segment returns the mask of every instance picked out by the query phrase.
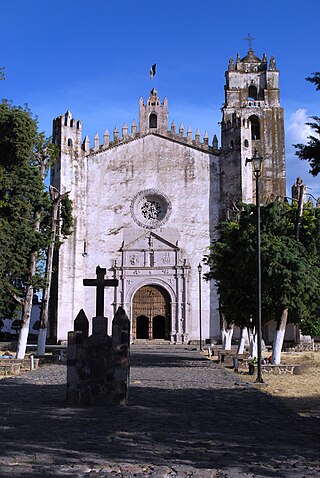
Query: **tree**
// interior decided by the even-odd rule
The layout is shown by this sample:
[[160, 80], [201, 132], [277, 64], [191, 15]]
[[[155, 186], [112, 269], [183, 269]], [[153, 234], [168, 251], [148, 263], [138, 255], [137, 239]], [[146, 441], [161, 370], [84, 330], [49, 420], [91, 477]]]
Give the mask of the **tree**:
[[5, 101], [0, 104], [0, 251], [0, 313], [14, 312], [18, 304], [22, 303], [26, 285], [29, 281], [30, 251], [38, 248], [41, 238], [35, 227], [35, 209], [46, 204], [47, 196], [43, 189], [43, 184], [38, 170], [33, 160], [33, 150], [37, 133], [37, 126], [29, 111], [12, 105]]
[[[28, 334], [34, 287], [39, 289], [43, 285], [44, 271], [42, 266], [46, 251], [50, 243], [51, 213], [52, 204], [44, 183], [46, 173], [55, 155], [55, 148], [49, 139], [45, 138], [44, 133], [37, 133], [37, 122], [32, 116], [28, 109], [15, 106], [4, 100], [0, 105], [0, 314], [12, 316], [18, 308], [22, 309], [22, 318], [17, 350], [17, 358], [24, 358]], [[70, 211], [62, 215], [70, 226]], [[70, 229], [65, 233], [70, 233]]]
[[[280, 360], [277, 351], [281, 349], [287, 320], [313, 319], [318, 302], [320, 273], [318, 264], [320, 255], [319, 238], [320, 215], [318, 210], [310, 207], [306, 209], [303, 215], [300, 232], [300, 241], [296, 241], [295, 230], [297, 204], [290, 205], [287, 203], [277, 201], [261, 207], [261, 250], [262, 272], [262, 322], [266, 323], [271, 320], [277, 320], [277, 333], [275, 339], [275, 362]], [[216, 280], [225, 318], [228, 323], [234, 323], [239, 326], [251, 328], [256, 321], [256, 255], [255, 206], [243, 204], [237, 216], [221, 224], [219, 239], [212, 244], [210, 252], [204, 259], [210, 270], [205, 276], [207, 280]]]
[[[317, 176], [320, 171], [320, 118], [317, 116], [313, 116], [310, 118], [314, 121], [307, 123], [311, 128], [314, 131], [315, 135], [310, 135], [308, 138], [308, 142], [306, 145], [302, 144], [296, 144], [293, 146], [297, 149], [296, 154], [301, 160], [308, 160], [311, 168], [310, 172], [313, 176]], [[311, 77], [307, 77], [306, 80], [316, 85], [316, 90], [320, 90], [320, 72], [314, 72]]]
[[68, 197], [69, 192], [61, 194], [52, 186], [50, 186], [50, 194], [52, 202], [51, 227], [50, 240], [47, 249], [46, 260], [45, 283], [43, 290], [43, 294], [38, 336], [38, 341], [37, 354], [42, 357], [45, 353], [45, 348], [47, 333], [49, 318], [49, 301], [53, 268], [53, 259], [54, 249], [59, 246], [59, 240], [58, 219], [60, 210], [62, 204], [62, 214], [60, 215], [62, 222], [61, 232], [64, 238], [71, 233], [72, 223], [72, 205], [70, 200]]

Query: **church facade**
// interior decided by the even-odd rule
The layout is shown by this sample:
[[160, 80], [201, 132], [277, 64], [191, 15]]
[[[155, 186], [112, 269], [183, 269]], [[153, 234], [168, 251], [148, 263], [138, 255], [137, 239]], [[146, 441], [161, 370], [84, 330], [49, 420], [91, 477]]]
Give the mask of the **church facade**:
[[112, 138], [107, 130], [101, 142], [97, 134], [91, 146], [88, 137], [82, 138], [82, 121], [76, 121], [69, 112], [55, 119], [53, 126], [53, 140], [60, 149], [60, 155], [52, 171], [51, 184], [62, 193], [69, 191], [73, 202], [74, 232], [60, 247], [56, 270], [56, 294], [52, 295], [51, 319], [55, 323], [56, 340], [65, 340], [81, 308], [90, 321], [95, 314], [95, 289], [83, 286], [83, 278], [94, 278], [97, 265], [107, 270], [107, 278], [120, 280], [118, 287], [105, 288], [105, 315], [111, 319], [119, 305], [123, 306], [130, 318], [132, 339], [165, 340], [175, 343], [185, 343], [199, 339], [201, 327], [202, 339], [220, 337], [218, 299], [214, 283], [201, 281], [201, 272], [198, 267], [217, 233], [218, 224], [237, 201], [254, 202], [255, 195], [252, 168], [246, 161], [256, 149], [264, 159], [264, 169], [261, 179], [261, 195], [264, 202], [271, 196], [285, 196], [284, 119], [279, 97], [279, 74], [272, 56], [269, 63], [265, 55], [259, 59], [251, 48], [244, 58], [230, 59], [226, 73], [225, 102], [222, 110], [221, 148], [215, 135], [211, 142], [205, 132], [202, 139], [198, 130], [193, 134], [189, 127], [186, 131], [182, 124], [178, 128], [173, 122], [168, 129], [168, 99], [161, 99], [153, 88], [147, 100], [139, 99], [139, 125], [133, 122], [130, 129], [124, 124], [120, 133], [115, 127]]

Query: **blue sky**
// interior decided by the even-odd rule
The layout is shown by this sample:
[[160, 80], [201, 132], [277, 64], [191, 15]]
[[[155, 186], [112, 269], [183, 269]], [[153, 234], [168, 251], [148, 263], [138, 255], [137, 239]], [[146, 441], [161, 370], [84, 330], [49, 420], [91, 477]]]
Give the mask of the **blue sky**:
[[305, 77], [320, 69], [319, 52], [319, 28], [320, 0], [296, 1], [281, 0], [255, 3], [251, 1], [179, 0], [146, 1], [76, 0], [0, 0], [1, 29], [0, 34], [1, 54], [0, 65], [5, 67], [6, 81], [0, 83], [0, 95], [18, 104], [27, 103], [39, 120], [39, 127], [50, 136], [53, 118], [70, 110], [75, 118], [83, 120], [83, 134], [88, 134], [92, 145], [94, 133], [98, 132], [101, 139], [106, 128], [111, 133], [116, 124], [120, 130], [123, 123], [130, 125], [133, 119], [138, 120], [138, 100], [141, 96], [146, 99], [152, 86], [149, 76], [150, 65], [157, 62], [157, 74], [154, 81], [160, 97], [168, 96], [169, 104], [169, 125], [173, 118], [178, 126], [182, 121], [186, 129], [190, 124], [194, 132], [199, 127], [202, 136], [207, 129], [210, 140], [215, 132], [220, 139], [219, 122], [221, 118], [220, 109], [224, 100], [224, 75], [230, 56], [245, 56], [249, 44], [244, 40], [249, 32], [255, 39], [253, 47], [258, 57], [265, 51], [268, 58], [274, 54], [280, 72], [281, 104], [285, 108], [287, 167], [287, 183], [289, 189], [297, 176], [301, 176], [314, 196], [320, 196], [319, 178], [312, 178], [308, 171], [308, 164], [295, 157], [292, 143], [305, 141], [309, 132], [304, 123], [310, 115], [320, 115], [320, 92], [316, 92], [312, 85], [305, 81]]

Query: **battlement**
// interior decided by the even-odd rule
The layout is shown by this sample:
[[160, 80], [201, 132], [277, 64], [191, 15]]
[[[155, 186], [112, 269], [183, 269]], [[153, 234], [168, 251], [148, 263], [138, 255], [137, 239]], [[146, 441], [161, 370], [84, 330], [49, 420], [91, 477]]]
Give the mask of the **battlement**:
[[117, 127], [114, 128], [113, 133], [113, 140], [110, 139], [110, 135], [108, 130], [106, 130], [103, 136], [103, 142], [101, 145], [98, 133], [95, 134], [93, 142], [93, 147], [90, 147], [90, 140], [88, 136], [86, 136], [82, 144], [82, 148], [86, 156], [98, 153], [113, 148], [149, 135], [154, 135], [166, 138], [176, 142], [209, 152], [217, 154], [219, 150], [218, 147], [218, 140], [215, 134], [212, 141], [212, 145], [209, 145], [209, 139], [207, 131], [204, 134], [202, 140], [199, 129], [196, 130], [194, 137], [190, 126], [189, 126], [185, 136], [184, 131], [185, 131], [182, 122], [177, 133], [174, 121], [172, 122], [170, 130], [160, 133], [155, 131], [143, 132], [137, 131], [137, 127], [135, 121], [133, 121], [131, 127], [131, 133], [128, 132], [128, 126], [123, 123], [122, 130], [122, 136], [119, 135], [119, 131]]
[[73, 128], [78, 130], [82, 130], [82, 124], [81, 120], [76, 121], [76, 119], [72, 118], [72, 113], [68, 110], [65, 114], [58, 117], [53, 120], [53, 124], [54, 128], [60, 126], [60, 128], [66, 127]]
[[82, 124], [81, 120], [76, 121], [72, 116], [71, 112], [67, 111], [65, 114], [58, 117], [53, 120], [53, 141], [56, 146], [61, 148], [62, 151], [66, 152], [70, 152], [70, 149], [79, 153], [81, 149], [82, 135]]

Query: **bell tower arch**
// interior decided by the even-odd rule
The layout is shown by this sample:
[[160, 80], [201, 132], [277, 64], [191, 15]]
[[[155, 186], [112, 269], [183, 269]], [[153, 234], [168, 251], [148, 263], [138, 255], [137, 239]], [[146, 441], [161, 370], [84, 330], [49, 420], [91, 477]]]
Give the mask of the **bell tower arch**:
[[234, 201], [253, 202], [255, 195], [251, 168], [246, 166], [246, 158], [251, 158], [254, 150], [257, 149], [260, 155], [264, 158], [261, 182], [261, 199], [263, 203], [272, 196], [278, 196], [285, 195], [286, 185], [284, 135], [284, 113], [280, 103], [279, 76], [274, 57], [270, 57], [269, 64], [265, 53], [260, 60], [255, 54], [251, 47], [247, 55], [241, 59], [238, 54], [235, 62], [230, 58], [228, 68], [225, 74], [226, 79], [225, 90], [225, 101], [222, 111], [222, 150], [221, 155], [222, 183], [222, 199], [229, 207]]

